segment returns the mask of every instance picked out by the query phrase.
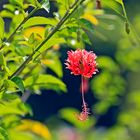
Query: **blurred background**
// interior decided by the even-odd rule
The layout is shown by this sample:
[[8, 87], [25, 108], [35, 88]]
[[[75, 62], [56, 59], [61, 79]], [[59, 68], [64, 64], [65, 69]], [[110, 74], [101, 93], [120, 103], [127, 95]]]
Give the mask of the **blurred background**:
[[[109, 7], [103, 7], [105, 14], [101, 16], [95, 16], [98, 23], [94, 28], [95, 32], [92, 34], [89, 33], [89, 37], [92, 43], [90, 46], [88, 43], [84, 46], [88, 50], [93, 50], [97, 55], [97, 59], [99, 72], [87, 81], [87, 92], [85, 95], [85, 99], [90, 109], [91, 113], [88, 122], [80, 122], [76, 119], [75, 112], [81, 111], [81, 107], [82, 103], [80, 89], [80, 77], [78, 76], [71, 75], [69, 70], [66, 69], [64, 64], [67, 57], [67, 50], [76, 49], [75, 45], [72, 48], [65, 44], [58, 47], [59, 57], [62, 64], [63, 76], [62, 81], [66, 83], [68, 92], [66, 93], [57, 93], [51, 90], [42, 90], [40, 95], [36, 94], [33, 94], [29, 96], [26, 102], [30, 105], [33, 111], [33, 116], [27, 115], [24, 119], [30, 119], [39, 122], [48, 127], [48, 134], [45, 130], [43, 134], [43, 126], [38, 126], [38, 132], [43, 135], [51, 135], [53, 140], [139, 140], [140, 138], [140, 64], [140, 12], [139, 8], [140, 4], [140, 0], [124, 0], [126, 10], [130, 23], [131, 30], [129, 34], [126, 33], [124, 21], [123, 21], [121, 16]], [[43, 10], [36, 12], [35, 15], [43, 15], [47, 17], [52, 17], [54, 11], [58, 10], [52, 3], [50, 14]], [[0, 10], [2, 10], [4, 4], [8, 2], [7, 0], [0, 0]], [[6, 27], [8, 31], [9, 19], [5, 19]], [[47, 73], [55, 75], [55, 74], [52, 70], [48, 68]]]

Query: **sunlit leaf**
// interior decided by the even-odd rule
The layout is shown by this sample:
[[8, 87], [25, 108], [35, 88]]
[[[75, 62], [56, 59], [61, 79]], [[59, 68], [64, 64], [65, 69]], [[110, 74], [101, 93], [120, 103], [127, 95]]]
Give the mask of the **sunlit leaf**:
[[15, 10], [15, 6], [14, 8], [12, 4], [5, 4], [4, 7], [4, 9], [8, 9], [9, 11], [14, 12]]
[[[33, 36], [34, 33], [34, 38], [38, 40], [40, 40], [42, 38], [43, 39], [45, 35], [45, 28], [41, 26], [34, 26], [36, 27], [31, 27], [24, 30], [23, 34], [26, 39], [28, 40], [29, 39], [30, 40]], [[33, 41], [35, 39], [32, 39], [32, 43]], [[37, 35], [38, 35], [38, 36], [37, 37]]]
[[[33, 17], [28, 20], [23, 26], [25, 28], [38, 25], [48, 25], [55, 26], [57, 22], [56, 21], [56, 20], [49, 18], [42, 17], [40, 16], [35, 16], [37, 17]], [[36, 23], [36, 21], [37, 21], [37, 22]]]
[[0, 13], [1, 18], [2, 17], [13, 18], [14, 14], [7, 10], [2, 10]]
[[66, 40], [64, 38], [60, 37], [59, 38], [54, 36], [44, 44], [40, 50], [42, 52], [50, 48], [51, 47], [52, 47], [57, 44], [61, 44], [66, 42]]
[[12, 129], [8, 131], [8, 133], [11, 139], [9, 140], [26, 140], [24, 139], [29, 140], [44, 140], [40, 137], [39, 136], [27, 131], [17, 131]]
[[[44, 64], [53, 71], [60, 77], [64, 76], [63, 75], [62, 71], [62, 67], [61, 63], [59, 59], [55, 58], [56, 59], [43, 59], [42, 58], [41, 63]], [[56, 68], [57, 66], [57, 70]]]
[[21, 101], [19, 98], [16, 98], [11, 101], [2, 101], [3, 104], [0, 104], [0, 116], [6, 115], [9, 114], [15, 114], [24, 116], [28, 111], [26, 107]]
[[40, 88], [56, 90], [56, 91], [60, 90], [64, 92], [66, 92], [66, 85], [59, 79], [51, 75], [45, 74], [41, 74], [36, 77], [31, 76], [26, 79], [25, 82], [25, 87], [36, 86], [40, 87]]
[[16, 130], [20, 132], [25, 131], [31, 132], [39, 136], [40, 136], [45, 139], [50, 140], [51, 139], [51, 135], [49, 129], [46, 127], [48, 126], [46, 126], [41, 123], [37, 121], [29, 120], [22, 120], [22, 122], [18, 127], [17, 125]]
[[99, 23], [98, 19], [94, 16], [90, 14], [85, 13], [87, 14], [85, 14], [81, 17], [89, 21], [94, 25], [98, 25]]
[[10, 2], [11, 3], [15, 5], [19, 5], [17, 6], [23, 7], [23, 0], [9, 0]]

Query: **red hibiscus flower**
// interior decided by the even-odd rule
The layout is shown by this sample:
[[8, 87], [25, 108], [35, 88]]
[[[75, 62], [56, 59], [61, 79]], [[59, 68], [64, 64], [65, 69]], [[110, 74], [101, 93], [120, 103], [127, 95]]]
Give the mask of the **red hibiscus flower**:
[[68, 57], [65, 64], [66, 64], [67, 67], [65, 67], [69, 69], [73, 72], [70, 72], [75, 75], [83, 75], [81, 76], [89, 78], [92, 77], [93, 74], [96, 74], [97, 70], [98, 71], [96, 67], [96, 65], [97, 65], [95, 60], [96, 58], [95, 52], [94, 54], [92, 51], [89, 51], [89, 52], [83, 49], [84, 50], [77, 49], [79, 50], [73, 51], [68, 51]]
[[81, 121], [86, 121], [88, 118], [89, 113], [89, 109], [87, 103], [85, 101], [84, 96], [84, 92], [87, 92], [88, 88], [88, 80], [85, 80], [85, 78], [89, 78], [98, 71], [96, 67], [97, 65], [96, 60], [95, 62], [96, 56], [92, 51], [89, 51], [89, 52], [84, 49], [82, 50], [79, 49], [75, 51], [68, 51], [68, 57], [65, 64], [66, 64], [67, 67], [66, 68], [72, 71], [70, 72], [75, 75], [81, 75], [81, 85], [82, 99], [83, 103], [82, 105], [82, 109], [81, 113], [76, 115], [77, 119]]

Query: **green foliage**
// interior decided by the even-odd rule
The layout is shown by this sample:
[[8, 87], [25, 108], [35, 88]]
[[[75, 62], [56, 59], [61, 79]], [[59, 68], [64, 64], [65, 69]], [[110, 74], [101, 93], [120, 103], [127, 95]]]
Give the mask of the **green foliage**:
[[1, 16], [0, 19], [0, 40], [3, 39], [4, 35], [4, 22]]
[[52, 89], [57, 91], [59, 90], [63, 90], [61, 91], [66, 92], [66, 86], [62, 81], [55, 77], [51, 75], [47, 74], [48, 75], [44, 74], [39, 74], [41, 75], [38, 75], [34, 76], [36, 75], [27, 78], [25, 81], [25, 87], [29, 87], [30, 89], [30, 87], [36, 89], [40, 88], [47, 89]]
[[0, 128], [0, 139], [3, 140], [9, 140], [8, 135], [6, 131], [6, 130], [1, 127]]
[[17, 97], [13, 95], [13, 96], [9, 94], [10, 95], [4, 95], [3, 100], [2, 102], [1, 100], [0, 109], [1, 107], [0, 112], [0, 116], [2, 116], [12, 114], [22, 115], [23, 116], [28, 113], [28, 110], [24, 103], [22, 103], [22, 101], [18, 98], [20, 97]]
[[24, 93], [25, 90], [23, 82], [21, 78], [19, 77], [15, 77], [11, 79], [17, 86], [22, 93]]
[[[42, 17], [40, 16], [36, 16], [38, 17], [33, 17], [28, 20], [23, 26], [25, 28], [32, 27], [30, 26], [44, 25], [48, 25], [55, 26], [56, 25], [56, 21], [54, 19]], [[37, 21], [39, 22], [36, 22]]]
[[[58, 0], [54, 1], [46, 0], [9, 0], [3, 7], [0, 13], [0, 140], [20, 140], [24, 139], [31, 140], [40, 140], [51, 139], [46, 136], [46, 126], [41, 125], [40, 123], [29, 121], [24, 126], [20, 127], [23, 123], [22, 119], [28, 114], [33, 115], [31, 107], [25, 103], [24, 97], [32, 94], [40, 94], [42, 89], [49, 90], [53, 90], [57, 93], [63, 93], [67, 92], [67, 85], [62, 81], [63, 75], [63, 65], [60, 59], [61, 53], [60, 47], [69, 47], [73, 49], [84, 48], [88, 46], [88, 48], [99, 54], [97, 58], [99, 73], [95, 76], [91, 80], [89, 85], [94, 96], [97, 100], [92, 107], [93, 116], [91, 113], [88, 120], [84, 122], [79, 121], [77, 118], [79, 111], [72, 108], [63, 108], [59, 111], [58, 116], [50, 117], [54, 123], [54, 127], [48, 120], [47, 124], [51, 126], [52, 132], [52, 139], [55, 140], [66, 139], [68, 137], [74, 136], [80, 139], [95, 140], [138, 140], [140, 136], [139, 133], [140, 127], [139, 123], [140, 117], [139, 109], [140, 95], [139, 83], [140, 63], [140, 36], [139, 38], [140, 30], [140, 18], [139, 14], [134, 16], [136, 8], [132, 9], [127, 8], [128, 15], [132, 15], [131, 19], [127, 17], [125, 6], [123, 0], [101, 0], [102, 9], [96, 9], [95, 3], [91, 0], [81, 1], [83, 0]], [[112, 128], [107, 128], [95, 127], [96, 123], [101, 115], [105, 115], [112, 106], [117, 106], [119, 109], [117, 121]], [[45, 9], [48, 13], [53, 14], [53, 17], [46, 17], [46, 15], [36, 16], [33, 14], [40, 9]], [[61, 132], [61, 127], [67, 128], [67, 124], [62, 124], [58, 117], [70, 123], [73, 127], [66, 129]], [[57, 12], [50, 13], [51, 6], [55, 5], [57, 8]], [[32, 11], [28, 13], [27, 9], [31, 6]], [[11, 20], [7, 25], [7, 18]], [[49, 74], [50, 70], [52, 74]]]
[[21, 7], [22, 9], [23, 5], [23, 0], [9, 0], [10, 3]]

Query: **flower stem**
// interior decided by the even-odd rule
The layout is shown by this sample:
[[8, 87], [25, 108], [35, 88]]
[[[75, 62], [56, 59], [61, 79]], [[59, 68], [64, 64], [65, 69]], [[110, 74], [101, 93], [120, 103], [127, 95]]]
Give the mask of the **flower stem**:
[[72, 6], [67, 11], [63, 17], [59, 22], [48, 36], [42, 41], [30, 56], [28, 56], [28, 57], [21, 65], [9, 78], [9, 79], [13, 78], [13, 77], [18, 75], [23, 71], [26, 66], [32, 59], [32, 58], [36, 52], [38, 52], [41, 47], [56, 33], [64, 23], [74, 12], [78, 7], [78, 5], [82, 4], [85, 0], [76, 0]]
[[6, 40], [7, 41], [3, 42], [1, 46], [0, 45], [0, 50], [4, 48], [5, 44], [5, 42], [10, 42], [11, 41], [13, 37], [16, 33], [27, 20], [38, 10], [38, 7], [34, 8], [28, 15], [28, 16], [23, 19], [23, 20], [16, 28], [12, 33]]
[[82, 95], [83, 107], [85, 105], [84, 92], [83, 85], [84, 87], [83, 83], [84, 85], [84, 78], [85, 77], [81, 76], [81, 83]]

